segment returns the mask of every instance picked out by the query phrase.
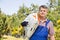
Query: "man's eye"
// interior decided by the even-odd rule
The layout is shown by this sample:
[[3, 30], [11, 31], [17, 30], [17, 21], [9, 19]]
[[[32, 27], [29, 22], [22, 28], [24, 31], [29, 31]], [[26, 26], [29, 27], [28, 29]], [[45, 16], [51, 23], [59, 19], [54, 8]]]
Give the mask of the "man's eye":
[[40, 12], [45, 12], [45, 10], [40, 10]]
[[45, 13], [45, 10], [44, 11]]
[[39, 11], [42, 12], [42, 10]]

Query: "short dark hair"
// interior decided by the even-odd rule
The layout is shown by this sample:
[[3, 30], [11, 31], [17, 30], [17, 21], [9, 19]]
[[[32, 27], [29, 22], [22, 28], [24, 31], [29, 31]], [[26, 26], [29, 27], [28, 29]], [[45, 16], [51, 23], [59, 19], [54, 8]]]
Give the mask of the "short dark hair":
[[39, 12], [41, 8], [49, 9], [48, 8], [46, 5], [41, 5], [39, 8]]

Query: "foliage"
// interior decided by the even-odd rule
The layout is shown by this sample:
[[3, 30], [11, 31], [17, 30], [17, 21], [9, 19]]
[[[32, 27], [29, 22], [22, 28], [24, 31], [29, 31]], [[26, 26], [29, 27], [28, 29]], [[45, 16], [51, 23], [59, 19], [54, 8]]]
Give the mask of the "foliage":
[[[29, 8], [23, 5], [23, 6], [19, 8], [19, 11], [18, 9], [17, 14], [15, 13], [12, 15], [5, 15], [4, 12], [3, 14], [1, 10], [0, 13], [0, 35], [6, 34], [7, 35], [11, 35], [16, 37], [20, 36], [19, 37], [24, 34], [24, 29], [21, 25], [20, 23], [26, 18], [29, 14], [34, 12], [34, 13], [38, 11], [38, 7], [39, 6], [35, 5], [32, 4], [30, 8], [29, 6]], [[59, 38], [60, 36], [59, 32], [60, 34], [60, 14], [58, 12], [60, 11], [58, 9], [60, 8], [56, 7], [57, 8], [53, 11], [51, 11], [51, 8], [49, 11], [47, 17], [49, 19], [53, 22], [55, 31], [55, 36], [56, 40], [60, 40]]]

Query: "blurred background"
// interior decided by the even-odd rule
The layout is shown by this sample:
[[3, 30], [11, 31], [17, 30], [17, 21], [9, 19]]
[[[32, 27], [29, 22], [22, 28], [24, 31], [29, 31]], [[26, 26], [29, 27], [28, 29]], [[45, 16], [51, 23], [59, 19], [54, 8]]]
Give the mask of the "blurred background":
[[38, 12], [38, 9], [40, 5], [46, 5], [49, 9], [49, 11], [47, 17], [49, 19], [53, 22], [54, 26], [55, 34], [55, 38], [56, 40], [60, 40], [60, 10], [59, 12], [60, 8], [60, 0], [0, 0], [0, 39], [3, 40], [14, 40], [18, 39], [19, 40], [23, 40], [20, 38], [24, 36], [24, 29], [21, 25], [21, 23], [29, 14]]

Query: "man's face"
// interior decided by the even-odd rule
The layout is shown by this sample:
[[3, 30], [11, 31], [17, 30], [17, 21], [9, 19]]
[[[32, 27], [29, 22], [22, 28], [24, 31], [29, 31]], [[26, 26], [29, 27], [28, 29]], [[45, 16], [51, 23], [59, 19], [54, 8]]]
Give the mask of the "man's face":
[[41, 7], [40, 12], [39, 10], [39, 15], [43, 17], [47, 17], [46, 16], [48, 12], [48, 9], [44, 8]]

